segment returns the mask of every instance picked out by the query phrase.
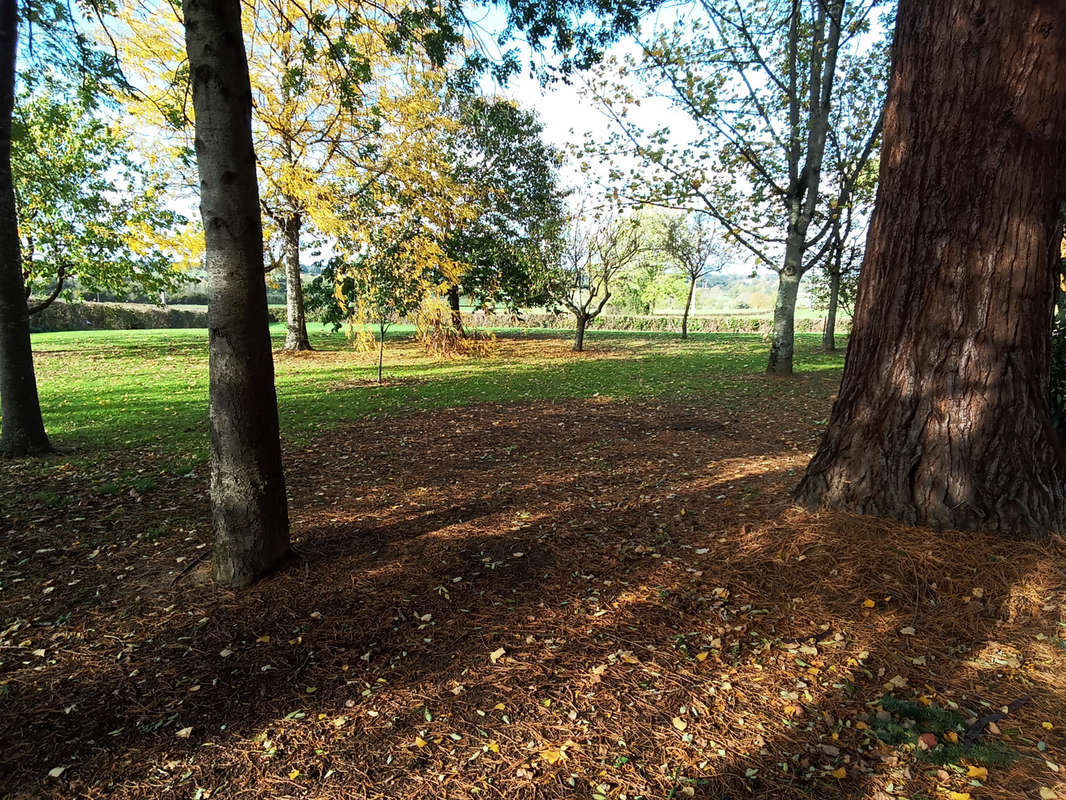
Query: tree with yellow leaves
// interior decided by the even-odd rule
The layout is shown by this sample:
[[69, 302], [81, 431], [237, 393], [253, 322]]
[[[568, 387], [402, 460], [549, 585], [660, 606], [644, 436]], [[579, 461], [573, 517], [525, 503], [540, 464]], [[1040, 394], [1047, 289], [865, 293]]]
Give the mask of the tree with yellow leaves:
[[[447, 157], [438, 145], [441, 131], [451, 124], [442, 110], [444, 76], [413, 48], [398, 49], [394, 42], [397, 9], [381, 14], [369, 14], [357, 3], [343, 1], [310, 7], [296, 0], [244, 0], [242, 21], [247, 47], [253, 103], [252, 126], [267, 235], [277, 246], [279, 257], [265, 266], [284, 270], [287, 302], [286, 350], [310, 350], [301, 277], [301, 256], [308, 231], [332, 244], [344, 237], [361, 238], [353, 223], [368, 210], [411, 204], [428, 223], [448, 212], [450, 173]], [[141, 93], [129, 98], [129, 107], [137, 118], [170, 127], [170, 153], [178, 163], [189, 164], [188, 68], [185, 57], [180, 11], [164, 0], [148, 0], [127, 8], [123, 22], [129, 33], [118, 42], [125, 66]], [[404, 193], [402, 203], [389, 194]]]

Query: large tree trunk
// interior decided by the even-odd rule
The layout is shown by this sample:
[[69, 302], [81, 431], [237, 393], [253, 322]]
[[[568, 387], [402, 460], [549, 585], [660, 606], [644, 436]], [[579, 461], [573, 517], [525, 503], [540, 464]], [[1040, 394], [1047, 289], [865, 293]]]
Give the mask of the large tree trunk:
[[834, 261], [829, 274], [830, 281], [828, 307], [823, 335], [822, 348], [823, 352], [832, 352], [836, 351], [835, 340], [835, 331], [836, 319], [839, 303], [839, 295], [842, 261], [842, 246], [834, 253]]
[[576, 314], [576, 332], [573, 350], [579, 352], [584, 351], [584, 340], [586, 328], [588, 320], [587, 316], [583, 314]]
[[1050, 330], [1059, 231], [1057, 224], [1066, 176], [1066, 4], [1044, 0], [900, 0], [896, 38], [896, 56], [888, 100], [879, 190], [867, 245], [844, 377], [825, 437], [796, 494], [808, 507], [827, 507], [896, 518], [912, 524], [997, 531], [1010, 535], [1035, 534], [1062, 529], [1066, 510], [1066, 457], [1052, 430], [1048, 397]]
[[461, 336], [465, 337], [465, 333], [460, 306], [460, 298], [458, 285], [453, 284], [449, 284], [447, 291], [447, 298], [451, 312], [452, 325], [459, 334]]
[[302, 215], [298, 212], [291, 212], [284, 219], [283, 225], [284, 247], [284, 266], [286, 278], [286, 296], [287, 330], [284, 349], [288, 351], [312, 351], [307, 330], [305, 308], [300, 265], [300, 243], [302, 224]]
[[37, 390], [30, 336], [29, 319], [22, 268], [16, 206], [11, 166], [12, 122], [15, 84], [18, 18], [16, 0], [0, 0], [0, 132], [0, 414], [2, 421], [0, 432], [0, 455], [20, 456], [50, 452], [51, 446], [44, 427]]
[[223, 586], [239, 587], [249, 584], [271, 569], [289, 552], [289, 529], [264, 278], [262, 228], [251, 131], [251, 91], [242, 34], [240, 0], [184, 0], [183, 7], [195, 113], [195, 142], [201, 186], [201, 205], [211, 295], [209, 309], [211, 465], [211, 502], [215, 542], [212, 567], [214, 579]]
[[687, 339], [688, 331], [688, 321], [693, 299], [697, 277], [691, 277], [687, 298], [683, 315], [681, 337], [683, 339]]
[[802, 243], [790, 245], [785, 267], [779, 274], [778, 296], [775, 304], [770, 354], [767, 370], [768, 374], [788, 376], [793, 372], [795, 310], [802, 273], [799, 267], [803, 254]]

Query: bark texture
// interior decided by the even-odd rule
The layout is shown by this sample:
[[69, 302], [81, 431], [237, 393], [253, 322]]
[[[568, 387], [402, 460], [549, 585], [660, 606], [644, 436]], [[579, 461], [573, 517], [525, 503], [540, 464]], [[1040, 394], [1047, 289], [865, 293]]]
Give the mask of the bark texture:
[[184, 0], [183, 7], [195, 113], [195, 142], [201, 186], [201, 204], [211, 296], [209, 309], [211, 466], [211, 506], [215, 541], [212, 566], [214, 579], [223, 586], [244, 587], [272, 569], [289, 551], [289, 529], [264, 278], [262, 227], [251, 130], [251, 91], [242, 34], [240, 0]]
[[282, 225], [284, 238], [284, 254], [283, 259], [286, 278], [286, 296], [287, 330], [284, 349], [290, 351], [309, 351], [313, 349], [310, 343], [306, 323], [306, 316], [300, 265], [300, 246], [302, 223], [302, 215], [298, 212], [291, 212], [285, 217]]
[[451, 314], [452, 324], [459, 335], [465, 337], [466, 334], [463, 325], [460, 303], [460, 297], [458, 285], [450, 284], [447, 290], [447, 298]]
[[775, 305], [770, 354], [767, 372], [773, 375], [790, 376], [793, 372], [795, 310], [802, 271], [796, 264], [802, 259], [802, 250], [797, 250], [795, 264], [787, 264], [785, 269], [779, 272], [778, 294]]
[[823, 352], [832, 352], [836, 351], [835, 336], [836, 317], [839, 305], [839, 295], [841, 276], [841, 254], [839, 250], [834, 254], [834, 266], [830, 274], [829, 295], [827, 313], [823, 335], [822, 348]]
[[584, 351], [584, 341], [585, 333], [588, 321], [588, 317], [581, 314], [576, 314], [576, 332], [573, 350], [579, 352]]
[[681, 339], [687, 339], [688, 333], [688, 321], [691, 309], [697, 277], [691, 277], [682, 321]]
[[1052, 430], [1048, 397], [1051, 317], [1059, 236], [1057, 224], [1066, 178], [1066, 4], [1056, 0], [900, 0], [895, 58], [888, 100], [879, 188], [865, 256], [843, 383], [826, 434], [796, 494], [808, 507], [825, 507], [896, 518], [912, 524], [1034, 535], [1062, 529], [1066, 510], [1066, 457]]
[[52, 449], [44, 427], [37, 390], [30, 336], [29, 319], [22, 267], [17, 215], [11, 166], [12, 122], [16, 65], [18, 14], [16, 0], [0, 0], [0, 418], [0, 455], [21, 456], [45, 453]]

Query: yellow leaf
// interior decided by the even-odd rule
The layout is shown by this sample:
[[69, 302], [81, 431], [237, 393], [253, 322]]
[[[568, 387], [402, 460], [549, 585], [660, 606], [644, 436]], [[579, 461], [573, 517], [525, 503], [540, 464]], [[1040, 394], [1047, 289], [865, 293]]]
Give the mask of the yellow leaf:
[[288, 774], [289, 780], [295, 780], [300, 774], [300, 770], [294, 769]]
[[696, 654], [696, 659], [699, 661], [704, 661], [708, 657], [708, 653], [706, 651], [702, 651]]
[[952, 743], [957, 743], [959, 739], [958, 735], [954, 731], [950, 731], [944, 734], [946, 740]]
[[540, 757], [548, 763], [553, 764], [566, 759], [565, 751], [561, 749], [548, 748], [539, 752]]
[[1059, 796], [1055, 791], [1047, 787], [1041, 787], [1039, 792], [1041, 800], [1057, 800]]
[[506, 706], [505, 704], [501, 702], [502, 703], [497, 703], [493, 708], [493, 710], [500, 710], [498, 711], [506, 710]]
[[270, 643], [270, 635], [264, 635], [257, 638], [256, 641], [258, 643]]
[[863, 607], [868, 608], [874, 608], [876, 604], [873, 599], [868, 598], [863, 601]]
[[679, 731], [684, 731], [687, 727], [687, 722], [679, 717], [675, 716], [672, 720], [673, 727]]
[[506, 653], [505, 649], [501, 647], [489, 654], [489, 658], [491, 663], [496, 664], [499, 659], [503, 657]]
[[981, 781], [987, 780], [988, 775], [988, 771], [986, 767], [971, 766], [968, 767], [968, 777], [974, 779]]
[[846, 770], [844, 767], [840, 767], [832, 772], [832, 776], [837, 779], [842, 779], [846, 777]]
[[857, 721], [854, 726], [858, 730], [868, 730], [869, 726], [866, 722], [862, 721]]
[[950, 791], [948, 794], [948, 800], [971, 800], [971, 796], [969, 793]]
[[425, 747], [427, 744], [426, 740], [422, 739], [420, 736], [416, 736], [414, 740], [415, 747], [421, 748]]
[[1054, 727], [1052, 723], [1046, 721], [1042, 723], [1042, 727], [1046, 730], [1052, 730]]
[[488, 750], [494, 753], [500, 753], [500, 747], [498, 743], [494, 740], [490, 740], [487, 745]]

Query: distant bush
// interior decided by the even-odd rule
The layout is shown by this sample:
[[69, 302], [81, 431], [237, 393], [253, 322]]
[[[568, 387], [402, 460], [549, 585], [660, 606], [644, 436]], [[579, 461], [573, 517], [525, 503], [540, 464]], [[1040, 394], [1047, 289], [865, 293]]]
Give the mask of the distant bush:
[[[645, 332], [681, 332], [682, 319], [681, 315], [673, 316], [601, 315], [590, 323], [590, 329], [603, 330]], [[773, 318], [736, 315], [723, 315], [704, 317], [690, 317], [689, 332], [720, 332], [766, 334], [772, 330]], [[546, 329], [570, 329], [574, 327], [574, 318], [572, 314], [527, 313], [522, 315], [504, 314], [492, 316], [476, 316], [470, 320], [476, 326], [541, 328]], [[795, 322], [796, 332], [820, 333], [824, 325], [823, 319], [800, 319]], [[847, 333], [850, 329], [850, 323], [838, 320], [837, 333]]]
[[[41, 312], [30, 317], [31, 331], [40, 332], [91, 330], [162, 329], [169, 328], [207, 328], [207, 313], [203, 311], [192, 311], [141, 304], [107, 303], [70, 303], [56, 301]], [[276, 321], [276, 313], [271, 311], [271, 320]]]

